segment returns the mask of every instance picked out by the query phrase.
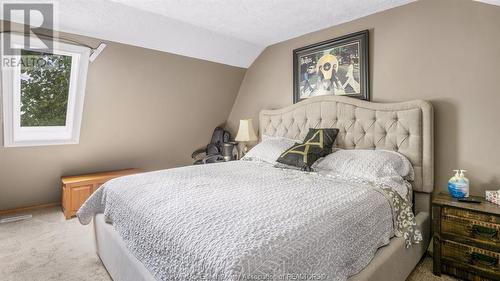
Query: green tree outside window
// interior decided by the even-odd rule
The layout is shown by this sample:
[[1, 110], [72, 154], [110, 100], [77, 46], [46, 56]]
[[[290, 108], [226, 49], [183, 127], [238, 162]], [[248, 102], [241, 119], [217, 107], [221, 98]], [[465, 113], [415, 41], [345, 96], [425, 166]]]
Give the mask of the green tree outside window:
[[21, 73], [21, 114], [20, 119], [21, 127], [56, 126], [65, 126], [68, 101], [72, 57], [68, 56], [22, 50], [21, 54], [22, 58]]

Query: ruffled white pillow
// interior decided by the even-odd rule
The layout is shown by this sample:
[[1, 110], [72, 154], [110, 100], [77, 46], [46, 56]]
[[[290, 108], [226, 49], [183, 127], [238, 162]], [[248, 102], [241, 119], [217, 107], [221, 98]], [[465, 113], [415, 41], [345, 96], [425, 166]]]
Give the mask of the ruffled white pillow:
[[411, 181], [414, 179], [414, 172], [413, 167], [409, 160], [403, 155], [394, 151], [380, 150], [345, 150], [341, 149], [317, 161], [312, 167], [314, 171], [336, 174], [348, 177], [352, 177], [361, 178], [373, 181], [383, 178], [391, 177], [389, 178], [399, 177]]
[[262, 141], [246, 153], [244, 157], [241, 158], [241, 160], [248, 161], [259, 161], [274, 164], [280, 155], [295, 144], [297, 142], [296, 140], [280, 137], [275, 137], [263, 135], [262, 137]]

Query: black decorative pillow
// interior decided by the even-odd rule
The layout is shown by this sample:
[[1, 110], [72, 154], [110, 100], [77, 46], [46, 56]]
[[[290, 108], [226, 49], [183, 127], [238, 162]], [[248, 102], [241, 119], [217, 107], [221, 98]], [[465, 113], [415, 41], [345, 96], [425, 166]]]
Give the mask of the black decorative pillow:
[[306, 171], [311, 171], [311, 166], [316, 160], [329, 154], [332, 152], [332, 147], [339, 130], [331, 128], [319, 129], [315, 129], [311, 128], [305, 138], [303, 143], [296, 143], [290, 148], [281, 154], [277, 161], [277, 162], [288, 165], [297, 167]]

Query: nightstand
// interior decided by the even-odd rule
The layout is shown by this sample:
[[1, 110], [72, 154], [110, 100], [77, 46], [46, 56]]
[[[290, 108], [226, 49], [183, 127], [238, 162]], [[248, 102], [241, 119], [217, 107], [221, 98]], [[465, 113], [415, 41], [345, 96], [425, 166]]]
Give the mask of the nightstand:
[[438, 276], [444, 273], [466, 280], [500, 280], [500, 206], [490, 203], [479, 197], [474, 198], [482, 200], [480, 204], [460, 202], [447, 194], [442, 193], [434, 197], [432, 204], [433, 238], [433, 273]]

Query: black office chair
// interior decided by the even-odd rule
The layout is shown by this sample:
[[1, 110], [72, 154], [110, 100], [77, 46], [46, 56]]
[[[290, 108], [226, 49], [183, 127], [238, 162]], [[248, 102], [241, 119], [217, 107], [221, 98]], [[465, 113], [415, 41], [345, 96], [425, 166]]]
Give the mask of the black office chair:
[[221, 162], [225, 161], [222, 155], [222, 144], [230, 141], [230, 133], [219, 127], [214, 129], [211, 141], [205, 148], [199, 149], [193, 152], [191, 156], [194, 161], [195, 165], [199, 164], [203, 164]]

